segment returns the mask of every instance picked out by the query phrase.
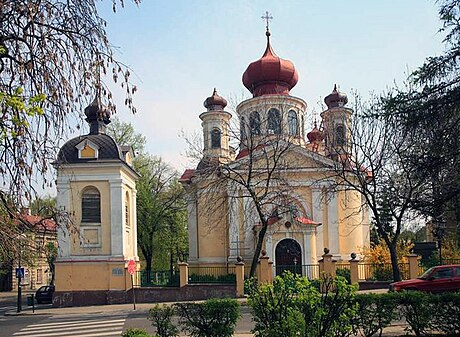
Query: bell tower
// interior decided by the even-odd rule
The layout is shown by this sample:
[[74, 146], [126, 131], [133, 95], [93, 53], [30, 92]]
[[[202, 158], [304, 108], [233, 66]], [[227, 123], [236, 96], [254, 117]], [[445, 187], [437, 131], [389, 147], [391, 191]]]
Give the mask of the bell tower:
[[59, 250], [56, 265], [56, 290], [54, 298], [54, 306], [63, 306], [119, 303], [125, 301], [126, 292], [132, 285], [126, 268], [129, 260], [138, 262], [136, 212], [136, 181], [138, 177], [132, 166], [133, 150], [129, 147], [120, 147], [115, 140], [105, 133], [106, 125], [110, 123], [110, 113], [101, 103], [97, 97], [85, 110], [86, 119], [90, 129], [89, 134], [71, 139], [61, 147], [54, 165], [57, 171], [57, 208], [66, 213], [68, 217], [59, 220], [58, 233]]
[[203, 137], [203, 161], [215, 163], [227, 163], [231, 160], [233, 153], [232, 149], [229, 144], [229, 125], [231, 117], [231, 114], [224, 110], [228, 102], [222, 97], [217, 94], [217, 90], [214, 89], [213, 94], [205, 100], [203, 104], [207, 111], [201, 113], [199, 117], [202, 121]]
[[337, 161], [340, 158], [348, 156], [351, 152], [351, 118], [353, 110], [345, 106], [349, 102], [346, 94], [339, 91], [336, 84], [333, 90], [324, 100], [328, 108], [320, 114], [323, 121], [325, 142], [325, 155]]

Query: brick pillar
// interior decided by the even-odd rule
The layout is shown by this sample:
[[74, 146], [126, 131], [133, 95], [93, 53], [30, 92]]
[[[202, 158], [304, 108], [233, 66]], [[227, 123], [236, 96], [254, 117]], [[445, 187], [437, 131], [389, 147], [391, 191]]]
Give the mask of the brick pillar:
[[409, 278], [412, 279], [417, 278], [419, 273], [418, 258], [417, 260], [418, 256], [415, 254], [409, 254], [405, 257], [407, 257], [409, 264]]
[[259, 273], [258, 284], [260, 285], [264, 283], [269, 283], [270, 278], [269, 271], [270, 273], [269, 264], [269, 258], [270, 257], [266, 256], [266, 251], [262, 251], [262, 255], [259, 259], [259, 266], [258, 264], [259, 269]]
[[[324, 271], [325, 274], [331, 276], [331, 277], [335, 277], [336, 275], [336, 262], [332, 260], [332, 254], [326, 253], [321, 257], [324, 257], [320, 260], [320, 271]], [[323, 269], [321, 269], [322, 266]]]
[[188, 264], [185, 262], [181, 262], [177, 265], [179, 266], [180, 280], [180, 287], [183, 287], [187, 285], [188, 283]]
[[240, 261], [235, 264], [236, 284], [236, 296], [239, 297], [244, 297], [244, 262]]
[[349, 260], [350, 265], [350, 269], [351, 283], [353, 284], [357, 284], [359, 283], [359, 279], [358, 266], [359, 260], [355, 259], [350, 259], [352, 260]]
[[274, 262], [270, 261], [268, 263], [269, 272], [268, 277], [269, 275], [269, 283], [272, 284], [273, 282], [273, 271], [274, 273], [273, 267], [273, 263]]

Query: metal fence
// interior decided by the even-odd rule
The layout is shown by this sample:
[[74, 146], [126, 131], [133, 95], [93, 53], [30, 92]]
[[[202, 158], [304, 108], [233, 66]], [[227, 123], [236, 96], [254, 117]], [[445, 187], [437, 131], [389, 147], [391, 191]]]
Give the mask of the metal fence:
[[315, 279], [319, 278], [319, 264], [310, 264], [308, 265], [278, 265], [274, 266], [275, 270], [275, 275], [281, 275], [283, 272], [288, 271], [294, 274], [296, 274], [307, 277], [309, 279]]
[[236, 283], [235, 266], [214, 267], [192, 266], [188, 266], [188, 275], [189, 273], [188, 282], [189, 284], [208, 283], [232, 284]]
[[[359, 279], [363, 280], [380, 281], [393, 281], [393, 274], [392, 267], [391, 263], [383, 263], [379, 264], [369, 263], [358, 263], [358, 275]], [[402, 279], [409, 279], [409, 263], [401, 263], [398, 264]]]
[[139, 281], [141, 283], [136, 286], [145, 287], [178, 287], [180, 282], [179, 272], [174, 271], [149, 271], [144, 270], [137, 272], [137, 278]]

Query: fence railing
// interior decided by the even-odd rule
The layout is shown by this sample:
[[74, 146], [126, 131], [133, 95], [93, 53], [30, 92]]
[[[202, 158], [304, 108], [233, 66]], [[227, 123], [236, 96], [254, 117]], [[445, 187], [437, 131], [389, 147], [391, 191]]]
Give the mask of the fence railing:
[[179, 277], [179, 273], [175, 271], [149, 271], [151, 272], [145, 270], [137, 272], [139, 281], [137, 286], [144, 287], [178, 287], [180, 278]]
[[197, 266], [199, 267], [192, 266], [188, 266], [188, 284], [207, 283], [229, 283], [234, 284], [236, 282], [235, 266], [213, 267], [209, 267]]
[[[358, 264], [358, 277], [360, 280], [381, 281], [393, 281], [393, 274], [392, 267], [391, 263], [383, 263], [379, 264], [371, 263], [367, 263], [363, 262]], [[401, 263], [398, 264], [402, 279], [409, 279], [409, 263]]]
[[275, 271], [275, 275], [281, 275], [283, 272], [288, 271], [294, 274], [298, 274], [299, 275], [304, 276], [310, 279], [315, 279], [319, 278], [319, 264], [311, 264], [307, 265], [275, 265], [274, 267]]

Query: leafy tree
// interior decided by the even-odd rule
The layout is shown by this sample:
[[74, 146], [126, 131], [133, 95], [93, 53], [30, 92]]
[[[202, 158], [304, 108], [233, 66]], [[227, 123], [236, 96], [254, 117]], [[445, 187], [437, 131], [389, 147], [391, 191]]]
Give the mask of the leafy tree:
[[163, 269], [167, 266], [171, 270], [178, 259], [185, 260], [187, 245], [186, 216], [183, 189], [179, 183], [177, 173], [159, 157], [146, 154], [144, 150], [146, 140], [144, 135], [136, 133], [131, 123], [122, 122], [118, 119], [108, 128], [107, 133], [114, 138], [119, 145], [132, 146], [138, 153], [133, 162], [136, 170], [140, 175], [136, 185], [137, 191], [137, 222], [138, 244], [146, 261], [146, 270], [151, 271], [155, 253], [155, 265]]
[[54, 285], [55, 277], [55, 263], [58, 253], [58, 251], [56, 245], [52, 242], [48, 242], [44, 248], [45, 256], [46, 256], [46, 260], [48, 264], [51, 275], [50, 285]]
[[31, 214], [49, 218], [53, 216], [56, 212], [56, 197], [46, 196], [44, 197], [38, 197], [33, 200], [30, 204], [29, 206], [30, 208]]
[[[165, 241], [165, 245], [172, 245], [177, 238], [172, 237], [175, 235], [184, 235], [184, 230], [186, 221], [184, 216], [178, 215], [185, 212], [184, 191], [182, 187], [177, 181], [178, 177], [177, 173], [173, 170], [159, 158], [154, 156], [142, 156], [137, 159], [135, 163], [136, 169], [141, 175], [137, 183], [137, 208], [138, 212], [137, 216], [138, 228], [138, 244], [146, 261], [146, 270], [150, 272], [152, 264], [153, 254], [155, 250], [154, 242], [155, 236], [161, 232], [170, 236], [170, 240]], [[172, 227], [173, 229], [183, 228], [181, 231], [177, 230], [170, 231]], [[173, 255], [171, 253], [170, 260], [172, 264]], [[169, 246], [168, 250], [176, 248]]]
[[[0, 184], [4, 187], [0, 192], [0, 201], [5, 209], [4, 215], [0, 220], [1, 252], [14, 252], [15, 236], [27, 229], [31, 225], [18, 218], [18, 207], [31, 200], [36, 195], [34, 184], [36, 178], [42, 181], [42, 188], [51, 187], [49, 164], [54, 160], [58, 145], [77, 115], [93, 98], [96, 93], [105, 99], [111, 112], [116, 110], [110, 91], [102, 79], [110, 71], [115, 82], [120, 82], [126, 93], [126, 105], [134, 112], [132, 95], [136, 88], [130, 83], [130, 72], [125, 66], [114, 58], [112, 48], [105, 31], [106, 22], [100, 17], [94, 0], [35, 0], [1, 0], [0, 6], [0, 116]], [[124, 4], [121, 0], [112, 0], [115, 8], [117, 4]], [[141, 0], [132, 0], [137, 4]]]

